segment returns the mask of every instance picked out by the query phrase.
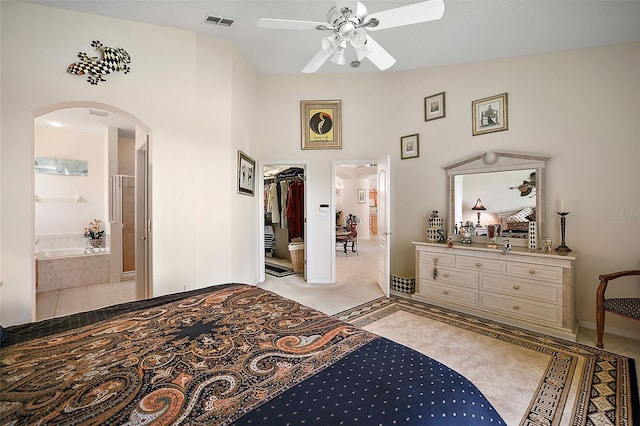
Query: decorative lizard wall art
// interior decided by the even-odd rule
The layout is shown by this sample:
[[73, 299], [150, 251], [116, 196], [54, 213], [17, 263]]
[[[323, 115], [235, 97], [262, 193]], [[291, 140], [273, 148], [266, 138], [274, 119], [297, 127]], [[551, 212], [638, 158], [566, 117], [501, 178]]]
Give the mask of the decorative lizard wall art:
[[95, 40], [90, 44], [97, 51], [102, 52], [102, 58], [94, 57], [89, 57], [87, 53], [83, 52], [79, 52], [78, 56], [81, 61], [71, 64], [68, 69], [69, 73], [81, 76], [87, 74], [87, 80], [93, 85], [106, 81], [104, 76], [113, 72], [122, 71], [127, 75], [130, 70], [129, 64], [131, 61], [129, 54], [125, 49], [108, 47], [104, 46], [100, 41]]

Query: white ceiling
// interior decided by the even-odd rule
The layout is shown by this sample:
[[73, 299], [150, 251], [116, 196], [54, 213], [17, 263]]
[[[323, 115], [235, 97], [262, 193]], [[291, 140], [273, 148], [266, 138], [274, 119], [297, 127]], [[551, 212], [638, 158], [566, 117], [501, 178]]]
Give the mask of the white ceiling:
[[[56, 123], [65, 128], [80, 132], [105, 135], [109, 126], [120, 129], [120, 136], [133, 138], [135, 134], [135, 125], [127, 119], [117, 114], [110, 113], [94, 108], [68, 108], [51, 112], [36, 118], [35, 121], [36, 126], [56, 126]], [[102, 115], [95, 115], [96, 112]]]
[[[398, 62], [386, 72], [438, 66], [633, 41], [640, 41], [640, 0], [445, 0], [445, 10], [443, 18], [437, 21], [377, 31], [371, 34]], [[336, 4], [336, 0], [290, 0], [278, 1], [256, 0], [156, 0], [22, 0], [41, 4], [95, 14], [191, 30], [203, 36], [231, 40], [242, 56], [251, 64], [258, 74], [298, 74], [320, 47], [320, 40], [329, 33], [316, 30], [278, 30], [258, 28], [257, 19], [263, 17], [315, 21], [325, 21], [327, 11]], [[353, 57], [347, 57], [347, 65], [339, 66], [328, 61], [320, 68], [319, 73], [345, 73], [380, 72], [366, 58], [358, 69], [348, 65], [354, 57], [353, 52], [349, 50]], [[361, 0], [371, 13], [418, 2], [417, 0]], [[202, 23], [207, 13], [235, 20], [231, 27], [221, 27]], [[132, 57], [132, 68], [142, 52], [128, 51]]]
[[[640, 1], [588, 0], [445, 0], [444, 18], [436, 21], [377, 31], [370, 35], [398, 60], [387, 72], [431, 67], [553, 51], [635, 41], [640, 41]], [[319, 48], [320, 40], [328, 34], [317, 30], [276, 30], [259, 28], [256, 21], [261, 17], [316, 21], [325, 21], [327, 11], [336, 4], [336, 0], [286, 0], [282, 1], [248, 0], [22, 0], [54, 7], [189, 30], [206, 37], [231, 40], [237, 49], [259, 74], [298, 74]], [[132, 125], [114, 114], [105, 119], [88, 115], [87, 108], [54, 112], [38, 121], [58, 120], [77, 129], [78, 123], [84, 123], [81, 131], [104, 130], [97, 123], [133, 131]], [[365, 58], [360, 67], [340, 66], [327, 61], [317, 73], [347, 73], [380, 72]], [[362, 0], [370, 13], [414, 3], [418, 0]], [[203, 23], [204, 17], [210, 14], [235, 20], [231, 27], [219, 27]], [[130, 51], [134, 68], [136, 58], [145, 53]], [[356, 57], [347, 58], [347, 64]]]

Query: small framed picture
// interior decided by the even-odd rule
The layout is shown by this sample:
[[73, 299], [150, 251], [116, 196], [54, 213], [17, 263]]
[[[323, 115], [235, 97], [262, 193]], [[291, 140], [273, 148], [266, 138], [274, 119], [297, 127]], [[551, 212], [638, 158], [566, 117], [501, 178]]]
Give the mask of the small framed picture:
[[424, 102], [425, 122], [445, 117], [445, 92], [441, 92], [424, 98]]
[[255, 160], [254, 160], [242, 151], [238, 151], [238, 163], [237, 167], [238, 181], [238, 193], [246, 195], [253, 196], [255, 189]]
[[419, 134], [414, 134], [401, 137], [401, 159], [415, 158], [419, 157]]
[[366, 202], [366, 193], [365, 189], [358, 189], [357, 192], [357, 202], [361, 204], [365, 204]]
[[472, 102], [473, 136], [489, 133], [508, 130], [507, 92], [499, 95], [481, 99]]
[[341, 132], [341, 100], [336, 100], [316, 101], [312, 100], [310, 101], [301, 101], [301, 132], [302, 136], [301, 149], [342, 149]]

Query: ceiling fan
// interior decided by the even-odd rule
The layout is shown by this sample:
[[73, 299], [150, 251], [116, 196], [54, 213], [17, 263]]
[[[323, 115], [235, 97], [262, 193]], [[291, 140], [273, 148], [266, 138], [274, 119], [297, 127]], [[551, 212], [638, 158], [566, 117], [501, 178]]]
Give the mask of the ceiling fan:
[[397, 61], [369, 35], [367, 31], [373, 31], [436, 20], [442, 18], [444, 11], [444, 0], [429, 0], [421, 2], [370, 14], [362, 3], [354, 1], [337, 0], [337, 5], [331, 8], [327, 14], [327, 22], [321, 22], [266, 18], [260, 18], [257, 23], [261, 28], [303, 30], [314, 29], [333, 32], [329, 36], [321, 40], [321, 48], [303, 69], [303, 73], [312, 73], [317, 71], [329, 57], [333, 62], [341, 65], [345, 64], [345, 50], [350, 43], [356, 52], [358, 63], [367, 57], [380, 70], [388, 69]]

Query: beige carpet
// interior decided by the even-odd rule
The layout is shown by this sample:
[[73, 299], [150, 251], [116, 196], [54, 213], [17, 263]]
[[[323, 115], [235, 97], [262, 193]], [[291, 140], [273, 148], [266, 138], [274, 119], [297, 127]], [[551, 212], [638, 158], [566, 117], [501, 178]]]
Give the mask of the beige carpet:
[[631, 399], [632, 395], [631, 360], [626, 357], [583, 345], [516, 328], [407, 299], [392, 297], [391, 299], [381, 298], [337, 314], [337, 317], [412, 348], [441, 362], [461, 373], [477, 385], [509, 425], [632, 425]]

